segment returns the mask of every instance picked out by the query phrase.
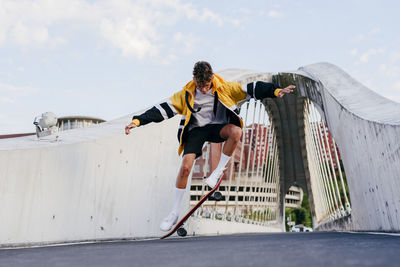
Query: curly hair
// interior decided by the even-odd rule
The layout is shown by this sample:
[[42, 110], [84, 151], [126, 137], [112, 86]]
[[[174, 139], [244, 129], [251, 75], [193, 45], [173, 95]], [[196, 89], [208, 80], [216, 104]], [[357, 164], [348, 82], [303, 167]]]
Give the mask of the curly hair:
[[202, 61], [198, 61], [200, 62], [195, 63], [193, 71], [193, 76], [199, 86], [203, 86], [206, 83], [211, 81], [213, 75], [213, 71], [211, 66], [208, 62]]

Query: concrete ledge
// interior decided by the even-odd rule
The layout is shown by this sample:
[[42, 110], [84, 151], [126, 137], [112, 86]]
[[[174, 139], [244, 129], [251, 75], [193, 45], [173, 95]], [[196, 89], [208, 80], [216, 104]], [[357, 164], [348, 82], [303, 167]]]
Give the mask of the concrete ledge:
[[[130, 116], [125, 118], [94, 127], [73, 130], [63, 133], [61, 142], [39, 142], [30, 136], [0, 141], [0, 226], [0, 247], [26, 246], [113, 239], [159, 237], [162, 233], [159, 229], [159, 223], [171, 207], [176, 174], [181, 160], [177, 153], [178, 142], [176, 136], [176, 129], [179, 122], [178, 116], [161, 124], [153, 124], [135, 129], [131, 135], [127, 136], [123, 133], [125, 123], [130, 121]], [[188, 208], [189, 198], [188, 193], [183, 200], [188, 205], [182, 206], [182, 212]]]
[[275, 224], [268, 226], [263, 226], [259, 225], [242, 223], [225, 221], [214, 220], [201, 218], [195, 218], [191, 217], [186, 230], [188, 231], [188, 235], [224, 235], [228, 234], [249, 233], [258, 233], [279, 232], [283, 232], [279, 224]]
[[319, 224], [314, 230], [317, 231], [330, 231], [334, 230], [335, 231], [352, 230], [352, 219], [351, 214], [342, 218], [332, 221], [325, 221]]

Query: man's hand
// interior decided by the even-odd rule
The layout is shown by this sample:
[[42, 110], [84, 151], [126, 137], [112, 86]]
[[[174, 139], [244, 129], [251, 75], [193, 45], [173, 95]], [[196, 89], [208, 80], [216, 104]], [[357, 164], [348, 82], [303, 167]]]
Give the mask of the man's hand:
[[283, 89], [279, 92], [277, 97], [280, 98], [282, 98], [285, 94], [290, 93], [292, 93], [294, 88], [296, 87], [294, 85], [290, 85], [288, 86], [287, 87]]
[[135, 123], [131, 122], [129, 125], [125, 126], [125, 134], [128, 135], [130, 134], [130, 130], [133, 128], [136, 128], [137, 127]]

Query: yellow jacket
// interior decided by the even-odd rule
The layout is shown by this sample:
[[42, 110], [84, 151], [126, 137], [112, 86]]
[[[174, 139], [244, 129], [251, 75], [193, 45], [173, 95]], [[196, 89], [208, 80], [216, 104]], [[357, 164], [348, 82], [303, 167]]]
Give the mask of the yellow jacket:
[[[133, 117], [132, 122], [139, 126], [141, 126], [151, 122], [159, 122], [171, 118], [177, 114], [183, 115], [178, 130], [179, 149], [178, 154], [180, 155], [184, 148], [184, 143], [187, 126], [190, 121], [194, 103], [195, 95], [195, 82], [192, 80], [183, 87], [183, 89], [175, 93], [167, 100], [151, 108], [142, 114]], [[215, 73], [212, 82], [212, 93], [220, 103], [226, 107], [230, 112], [228, 114], [228, 122], [243, 128], [243, 122], [239, 114], [237, 103], [245, 99], [253, 97], [257, 99], [261, 99], [267, 97], [276, 97], [280, 90], [277, 86], [271, 83], [259, 82], [247, 84], [246, 90], [242, 90], [242, 85], [236, 82], [225, 81]]]

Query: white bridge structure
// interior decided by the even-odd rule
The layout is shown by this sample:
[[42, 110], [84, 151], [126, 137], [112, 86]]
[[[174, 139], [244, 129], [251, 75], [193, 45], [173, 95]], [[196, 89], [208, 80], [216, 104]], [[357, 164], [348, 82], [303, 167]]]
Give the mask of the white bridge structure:
[[[284, 231], [285, 215], [284, 197], [290, 186], [297, 183], [309, 197], [314, 228], [318, 230], [340, 230], [400, 232], [400, 105], [373, 92], [335, 66], [327, 63], [319, 63], [299, 68], [296, 72], [266, 73], [233, 69], [219, 72], [224, 78], [245, 84], [259, 80], [278, 83], [282, 87], [292, 84], [296, 85], [295, 93], [280, 99], [267, 99], [261, 102], [252, 100], [241, 103], [240, 111], [246, 123], [242, 139], [228, 167], [221, 189], [225, 199], [219, 202], [209, 201], [191, 217], [187, 224], [189, 235]], [[0, 247], [39, 245], [57, 243], [149, 238], [162, 236], [158, 224], [171, 208], [174, 185], [180, 162], [177, 152], [176, 130], [179, 124], [178, 116], [158, 124], [154, 123], [133, 130], [130, 136], [124, 135], [124, 127], [131, 119], [132, 113], [121, 118], [94, 126], [61, 132], [58, 138], [49, 137], [39, 140], [34, 136], [0, 140]], [[197, 192], [185, 196], [182, 216], [205, 186], [202, 181], [192, 179], [192, 186]], [[211, 154], [210, 147], [205, 147], [205, 158]], [[204, 173], [211, 170], [204, 167]]]

